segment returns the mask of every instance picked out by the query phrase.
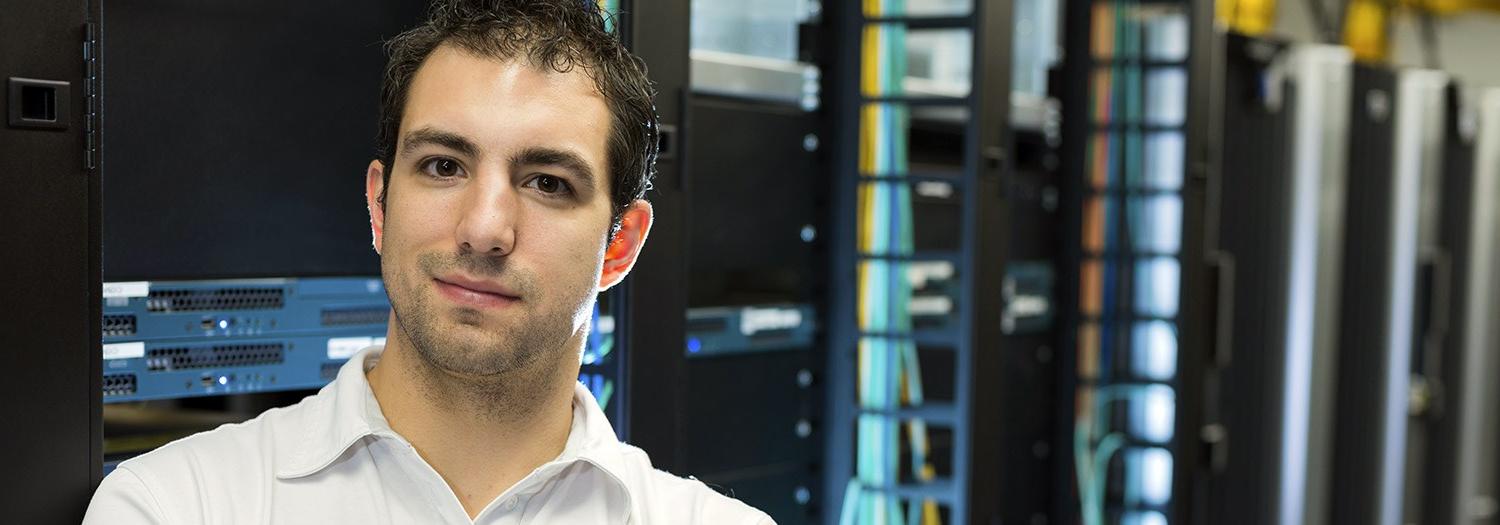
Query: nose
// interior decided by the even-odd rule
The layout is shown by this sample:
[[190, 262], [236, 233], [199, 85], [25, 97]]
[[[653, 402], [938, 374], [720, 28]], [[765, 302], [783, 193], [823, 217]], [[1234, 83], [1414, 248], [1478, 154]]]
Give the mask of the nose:
[[[465, 254], [500, 256], [508, 255], [514, 250], [516, 238], [517, 194], [508, 184], [496, 183], [477, 183], [465, 188], [467, 194], [464, 198], [459, 222], [457, 226], [456, 237], [461, 252]], [[487, 177], [479, 176], [474, 180], [485, 181], [507, 180], [505, 175]]]

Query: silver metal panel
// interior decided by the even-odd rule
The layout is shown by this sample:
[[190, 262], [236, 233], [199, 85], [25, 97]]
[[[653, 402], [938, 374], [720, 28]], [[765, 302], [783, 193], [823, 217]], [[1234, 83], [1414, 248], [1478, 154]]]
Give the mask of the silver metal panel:
[[691, 85], [694, 92], [732, 96], [797, 104], [809, 110], [816, 109], [819, 103], [818, 96], [819, 70], [816, 66], [793, 61], [717, 51], [696, 49], [691, 51]]
[[[821, 103], [819, 91], [821, 72], [817, 66], [800, 62], [718, 51], [696, 49], [691, 51], [691, 87], [697, 93], [753, 99], [798, 105], [808, 111], [816, 110]], [[951, 97], [957, 99], [954, 106], [921, 106], [913, 108], [913, 117], [959, 123], [967, 122], [969, 115], [961, 99], [969, 94], [967, 86], [917, 77], [907, 77], [902, 84], [907, 95], [915, 97]], [[1055, 132], [1060, 124], [1060, 110], [1057, 100], [1022, 92], [1012, 92], [1010, 118], [1012, 127], [1029, 131]]]
[[1449, 78], [1445, 73], [1426, 70], [1407, 70], [1400, 73], [1398, 84], [1394, 173], [1395, 180], [1389, 227], [1391, 301], [1385, 325], [1388, 344], [1382, 357], [1388, 361], [1381, 436], [1380, 496], [1378, 506], [1379, 525], [1401, 525], [1411, 381], [1411, 355], [1414, 332], [1419, 247], [1436, 241], [1436, 216], [1424, 204], [1432, 204], [1441, 182], [1440, 178], [1444, 123], [1444, 94]]
[[1324, 45], [1300, 45], [1293, 48], [1289, 60], [1289, 78], [1296, 90], [1293, 136], [1290, 235], [1286, 321], [1286, 367], [1283, 403], [1283, 443], [1280, 487], [1279, 524], [1315, 523], [1327, 513], [1325, 499], [1331, 467], [1338, 330], [1346, 176], [1346, 164], [1352, 67], [1352, 53], [1345, 47]]
[[[1012, 128], [1019, 130], [1050, 133], [1060, 133], [1060, 104], [1056, 99], [1036, 96], [1029, 93], [1011, 92], [1011, 108], [1009, 120]], [[913, 108], [913, 117], [917, 118], [961, 124], [967, 121], [968, 115], [963, 107], [920, 106]], [[915, 96], [965, 96], [961, 93], [954, 93], [930, 82], [924, 82], [920, 79], [909, 78], [905, 85], [908, 94]]]
[[1464, 307], [1465, 332], [1460, 334], [1463, 362], [1458, 364], [1464, 372], [1464, 391], [1455, 396], [1461, 423], [1457, 483], [1453, 492], [1454, 524], [1493, 523], [1500, 498], [1496, 485], [1496, 444], [1500, 439], [1500, 417], [1495, 402], [1500, 391], [1494, 378], [1500, 375], [1494, 353], [1500, 348], [1495, 327], [1497, 287], [1497, 251], [1500, 247], [1500, 162], [1500, 89], [1491, 89], [1480, 95], [1480, 127], [1476, 142], [1475, 173], [1470, 238], [1472, 256], [1466, 278], [1472, 290]]

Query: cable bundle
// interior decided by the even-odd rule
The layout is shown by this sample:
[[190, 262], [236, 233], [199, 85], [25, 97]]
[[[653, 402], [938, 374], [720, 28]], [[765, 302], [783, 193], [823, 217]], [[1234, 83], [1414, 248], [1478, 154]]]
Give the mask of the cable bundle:
[[[1085, 143], [1085, 196], [1082, 221], [1079, 307], [1081, 316], [1077, 342], [1079, 386], [1075, 406], [1074, 458], [1082, 524], [1098, 525], [1106, 522], [1105, 504], [1111, 461], [1119, 455], [1123, 460], [1123, 523], [1166, 523], [1162, 513], [1144, 510], [1163, 503], [1170, 494], [1170, 453], [1158, 445], [1171, 439], [1174, 393], [1168, 383], [1175, 370], [1161, 363], [1175, 361], [1175, 320], [1180, 276], [1176, 253], [1180, 250], [1182, 135], [1186, 87], [1173, 81], [1185, 78], [1186, 21], [1180, 6], [1171, 3], [1130, 0], [1104, 1], [1092, 5], [1090, 54], [1095, 66], [1091, 72], [1087, 114], [1093, 133]], [[1113, 408], [1121, 404], [1128, 409], [1129, 429], [1111, 428]], [[1130, 371], [1118, 377], [1117, 363], [1131, 362]]]
[[[937, 502], [925, 500], [920, 512], [903, 512], [901, 498], [887, 490], [900, 482], [901, 420], [893, 413], [904, 405], [921, 405], [923, 398], [916, 344], [908, 336], [912, 330], [912, 283], [906, 272], [908, 265], [901, 258], [913, 254], [912, 198], [910, 185], [904, 178], [907, 172], [909, 108], [900, 103], [866, 103], [861, 109], [859, 144], [859, 168], [862, 176], [875, 178], [859, 184], [857, 242], [859, 253], [877, 257], [863, 259], [858, 268], [858, 325], [863, 335], [858, 342], [858, 398], [862, 413], [858, 418], [856, 475], [847, 488], [840, 521], [845, 524], [938, 523]], [[906, 75], [906, 28], [898, 24], [867, 24], [862, 35], [861, 90], [865, 97], [901, 96]], [[918, 418], [906, 422], [913, 477], [923, 482], [932, 479], [934, 472], [927, 459], [929, 451], [927, 424]], [[904, 13], [904, 0], [865, 0], [864, 13], [869, 18]]]

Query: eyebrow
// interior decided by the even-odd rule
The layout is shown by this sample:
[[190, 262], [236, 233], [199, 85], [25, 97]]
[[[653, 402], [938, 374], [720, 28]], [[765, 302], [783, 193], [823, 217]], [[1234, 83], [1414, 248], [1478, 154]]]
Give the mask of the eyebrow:
[[593, 171], [583, 157], [574, 152], [570, 151], [546, 147], [527, 147], [509, 158], [512, 165], [555, 166], [574, 172], [579, 179], [578, 183], [589, 191], [596, 189], [597, 185]]
[[459, 134], [429, 127], [424, 127], [413, 131], [407, 134], [402, 143], [402, 154], [409, 154], [420, 147], [428, 145], [436, 145], [457, 151], [471, 158], [479, 156], [479, 149], [473, 142]]

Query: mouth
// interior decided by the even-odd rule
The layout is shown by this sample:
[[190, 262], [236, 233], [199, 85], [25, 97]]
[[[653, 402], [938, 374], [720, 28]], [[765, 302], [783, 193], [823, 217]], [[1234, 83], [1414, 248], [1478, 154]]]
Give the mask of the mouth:
[[443, 296], [456, 303], [467, 306], [478, 308], [501, 308], [513, 305], [520, 301], [520, 297], [497, 285], [453, 277], [446, 278], [434, 278], [433, 282]]

